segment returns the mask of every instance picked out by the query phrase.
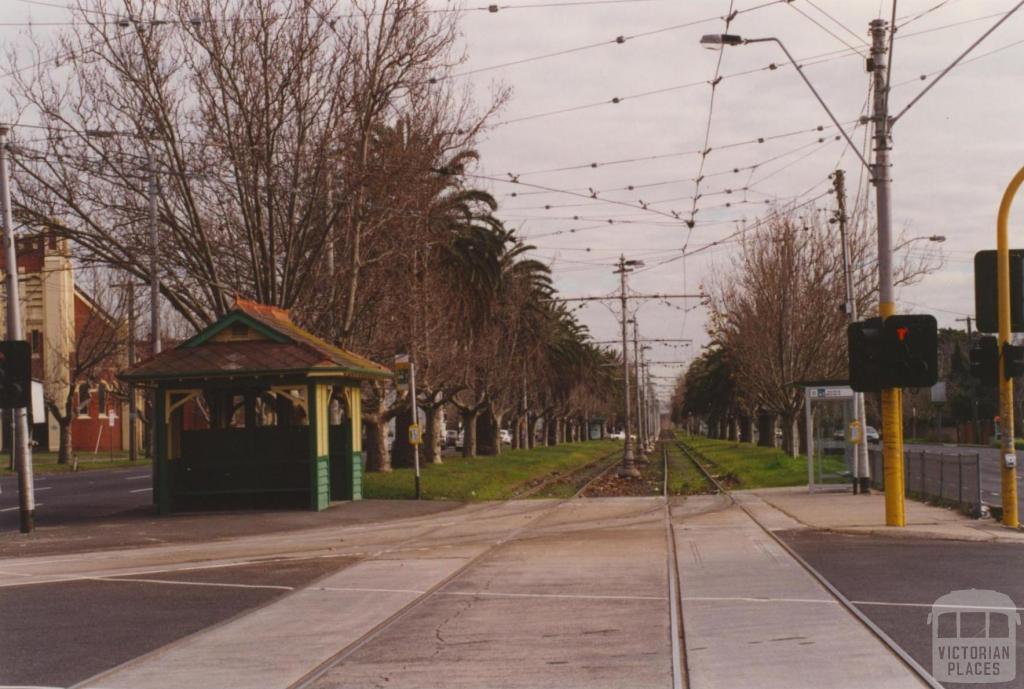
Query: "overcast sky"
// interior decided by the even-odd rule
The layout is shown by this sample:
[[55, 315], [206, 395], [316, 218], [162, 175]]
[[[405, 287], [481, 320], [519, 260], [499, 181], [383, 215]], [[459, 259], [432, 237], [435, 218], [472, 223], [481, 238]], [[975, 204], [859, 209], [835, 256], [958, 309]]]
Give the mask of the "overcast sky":
[[[522, 185], [479, 179], [498, 196], [506, 222], [539, 247], [537, 255], [552, 265], [559, 289], [567, 296], [612, 294], [618, 286], [612, 267], [620, 253], [649, 265], [630, 278], [637, 292], [697, 292], [704, 277], [727, 266], [736, 244], [726, 243], [681, 260], [683, 246], [693, 250], [737, 231], [739, 221], [754, 222], [770, 200], [810, 201], [831, 187], [827, 177], [839, 165], [847, 171], [851, 205], [872, 191], [861, 179], [861, 165], [798, 76], [775, 44], [754, 44], [714, 53], [699, 46], [701, 34], [723, 32], [730, 7], [738, 11], [728, 31], [748, 37], [777, 36], [806, 67], [806, 72], [841, 122], [855, 121], [864, 107], [869, 84], [864, 62], [869, 21], [892, 12], [891, 0], [796, 0], [792, 3], [752, 0], [660, 0], [557, 7], [580, 0], [506, 0], [496, 14], [482, 9], [487, 3], [465, 2], [463, 37], [469, 58], [459, 73], [600, 43], [605, 45], [465, 76], [482, 100], [496, 81], [512, 87], [513, 97], [481, 144], [481, 175], [502, 179], [516, 174]], [[971, 54], [975, 60], [954, 70], [900, 120], [894, 132], [894, 226], [907, 236], [945, 235], [943, 270], [897, 294], [899, 312], [933, 313], [944, 327], [973, 312], [973, 252], [994, 247], [995, 214], [1005, 185], [1024, 161], [1021, 125], [1024, 120], [1024, 13], [1021, 9]], [[929, 82], [919, 79], [942, 69], [1019, 0], [898, 0], [891, 106], [896, 113]], [[705, 341], [705, 315], [694, 300], [644, 303], [638, 315], [642, 337], [694, 339], [690, 349], [657, 344], [649, 357], [660, 361], [688, 359]], [[578, 312], [598, 341], [617, 337], [616, 304], [591, 301]], [[67, 12], [15, 0], [0, 0], [0, 23], [66, 18]], [[23, 28], [0, 26], [0, 45], [18, 46]], [[695, 184], [706, 134], [710, 151], [703, 163], [703, 182]], [[940, 246], [917, 240], [906, 251], [937, 251]], [[701, 194], [692, 232], [686, 227], [696, 193]], [[654, 367], [659, 376], [670, 376], [683, 368], [665, 365]], [[854, 141], [863, 142], [864, 127], [848, 126]], [[826, 195], [812, 205], [831, 209], [833, 197]], [[716, 66], [721, 76], [709, 109]], [[551, 193], [526, 184], [583, 194]], [[592, 168], [589, 164], [644, 159]], [[1018, 211], [1010, 231], [1021, 232]]]

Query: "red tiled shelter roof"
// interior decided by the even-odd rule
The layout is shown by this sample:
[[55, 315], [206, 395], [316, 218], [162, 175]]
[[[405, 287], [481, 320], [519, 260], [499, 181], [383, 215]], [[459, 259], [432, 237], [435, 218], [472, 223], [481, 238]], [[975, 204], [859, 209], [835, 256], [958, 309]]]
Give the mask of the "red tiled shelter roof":
[[[295, 324], [286, 310], [237, 297], [233, 308], [223, 317], [190, 339], [123, 372], [120, 377], [131, 382], [151, 382], [203, 378], [288, 376], [302, 375], [370, 379], [392, 376], [389, 369], [360, 355], [336, 346], [316, 336]], [[257, 333], [259, 339], [218, 339], [217, 335], [239, 323], [247, 326]]]

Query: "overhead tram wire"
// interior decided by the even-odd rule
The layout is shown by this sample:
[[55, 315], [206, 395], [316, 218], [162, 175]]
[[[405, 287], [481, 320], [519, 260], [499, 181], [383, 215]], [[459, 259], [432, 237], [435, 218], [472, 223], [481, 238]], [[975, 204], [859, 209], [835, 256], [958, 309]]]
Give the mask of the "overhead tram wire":
[[[802, 10], [793, 2], [789, 2], [788, 6], [812, 23], [837, 40], [849, 49], [864, 57], [866, 57], [862, 50], [851, 45], [844, 39]], [[840, 24], [845, 29], [849, 32], [851, 30]], [[818, 9], [816, 6], [809, 2], [813, 6]], [[825, 13], [830, 18], [832, 16]]]
[[[725, 53], [724, 49], [718, 54], [712, 79], [709, 83], [711, 88], [708, 104], [706, 124], [704, 134], [703, 146], [699, 154], [699, 159], [690, 214], [687, 223], [688, 230], [686, 242], [688, 242], [694, 226], [697, 210], [697, 204], [700, 198], [700, 188], [703, 177], [703, 172], [707, 157], [711, 151], [709, 145], [717, 86], [721, 81], [721, 67]], [[733, 11], [734, 7], [734, 0], [729, 0], [728, 15], [724, 19], [724, 33], [728, 34], [731, 23], [736, 16]]]

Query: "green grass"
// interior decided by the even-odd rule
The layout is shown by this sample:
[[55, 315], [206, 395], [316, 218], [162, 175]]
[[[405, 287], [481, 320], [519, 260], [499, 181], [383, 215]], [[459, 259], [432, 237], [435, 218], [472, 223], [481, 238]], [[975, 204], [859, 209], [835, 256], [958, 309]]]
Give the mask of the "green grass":
[[[95, 455], [90, 452], [78, 452], [79, 462], [78, 471], [104, 469], [138, 467], [150, 467], [149, 459], [141, 456], [135, 463], [129, 462], [127, 452], [114, 452], [112, 460], [110, 453], [101, 452]], [[33, 474], [45, 474], [68, 473], [72, 471], [72, 464], [61, 465], [57, 463], [57, 452], [34, 452], [33, 457]], [[5, 452], [0, 461], [0, 476], [6, 476], [14, 474], [10, 469], [10, 454]]]
[[[445, 458], [442, 465], [427, 464], [422, 467], [421, 478], [422, 491], [424, 499], [468, 501], [509, 499], [525, 484], [543, 479], [555, 473], [564, 474], [591, 462], [611, 452], [621, 444], [615, 441], [604, 440], [565, 444], [552, 447], [539, 447], [532, 450], [509, 450], [496, 457]], [[414, 499], [414, 473], [412, 469], [397, 469], [390, 473], [368, 473], [364, 476], [363, 497], [371, 499]]]
[[695, 465], [673, 443], [665, 443], [668, 461], [668, 494], [673, 495], [689, 495], [713, 492], [713, 487]]
[[[713, 466], [709, 468], [712, 473], [731, 480], [734, 488], [743, 489], [807, 485], [807, 461], [805, 456], [791, 457], [779, 449], [760, 447], [752, 444], [710, 439], [693, 436], [685, 439], [688, 444], [706, 458]], [[841, 456], [825, 456], [824, 472], [828, 474], [845, 470], [845, 462]]]

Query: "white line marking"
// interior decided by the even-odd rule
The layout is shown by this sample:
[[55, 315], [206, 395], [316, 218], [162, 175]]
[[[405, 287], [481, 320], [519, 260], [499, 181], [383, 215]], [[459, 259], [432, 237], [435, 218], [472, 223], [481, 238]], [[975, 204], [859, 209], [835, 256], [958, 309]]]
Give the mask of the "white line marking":
[[[854, 605], [877, 606], [906, 607], [933, 608], [933, 603], [886, 602], [882, 601], [851, 601]], [[942, 605], [942, 609], [961, 609], [975, 610], [984, 609], [996, 611], [1024, 611], [1024, 608], [1017, 608], [990, 606]]]
[[492, 591], [470, 592], [439, 591], [438, 595], [477, 597], [499, 597], [522, 598], [557, 599], [600, 600], [631, 600], [664, 601], [668, 598], [661, 596], [640, 596], [618, 595], [559, 594], [525, 593], [497, 592]]
[[129, 493], [138, 493], [143, 492], [152, 491], [152, 488], [148, 487], [145, 488], [130, 490]]
[[39, 492], [53, 489], [53, 486], [47, 486], [45, 487], [38, 487], [34, 488], [35, 492]]
[[126, 477], [125, 476], [125, 480], [131, 481], [132, 480], [139, 480], [148, 478], [152, 478], [150, 474], [144, 474], [142, 475], [137, 475]]
[[[7, 512], [16, 510], [20, 509], [20, 506], [13, 506], [15, 507], [3, 508], [5, 509], [0, 509], [0, 512]], [[36, 508], [43, 506], [43, 503], [36, 503]]]
[[318, 590], [325, 591], [348, 592], [361, 592], [384, 593], [406, 593], [420, 595], [427, 593], [423, 590], [399, 589], [367, 588], [353, 587], [314, 587]]
[[258, 589], [270, 589], [294, 591], [294, 587], [279, 585], [265, 585], [243, 584], [216, 582], [200, 582], [154, 579], [131, 578], [121, 577], [88, 577], [86, 580], [122, 582], [129, 582], [161, 584], [192, 586], [222, 587], [235, 588]]
[[782, 598], [733, 597], [713, 597], [685, 596], [681, 599], [684, 603], [689, 601], [698, 602], [742, 602], [765, 603], [797, 603], [838, 605], [838, 601], [825, 599]]

